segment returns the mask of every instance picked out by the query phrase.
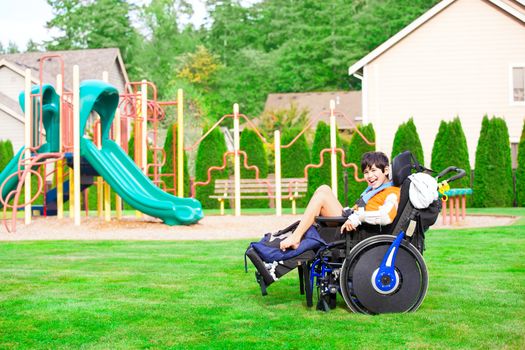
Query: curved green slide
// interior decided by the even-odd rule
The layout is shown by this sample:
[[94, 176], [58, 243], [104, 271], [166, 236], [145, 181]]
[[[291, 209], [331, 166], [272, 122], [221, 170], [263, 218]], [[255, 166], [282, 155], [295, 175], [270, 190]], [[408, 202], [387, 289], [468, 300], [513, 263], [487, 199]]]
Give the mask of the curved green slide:
[[[59, 97], [56, 93], [54, 87], [48, 84], [42, 85], [42, 120], [46, 133], [46, 143], [40, 146], [37, 153], [57, 152], [59, 147]], [[17, 176], [10, 176], [18, 171], [18, 166], [21, 155], [26, 147], [24, 145], [14, 156], [0, 174], [0, 184], [3, 184], [9, 177], [9, 180], [3, 185], [1, 196], [5, 199], [8, 194], [15, 189], [18, 184], [19, 180]], [[25, 92], [19, 94], [19, 103], [23, 111], [25, 111]], [[40, 109], [40, 102], [35, 98], [36, 108], [33, 109], [39, 118]], [[32, 95], [37, 95], [40, 91], [40, 86], [32, 86]], [[37, 134], [33, 134], [32, 137], [37, 137]], [[4, 206], [0, 203], [0, 209]], [[20, 170], [24, 170], [23, 165]]]
[[91, 165], [108, 183], [115, 192], [134, 208], [148, 215], [160, 218], [168, 225], [187, 224], [192, 224], [203, 218], [201, 202], [191, 198], [180, 198], [169, 194], [163, 191], [155, 185], [116, 143], [109, 139], [109, 133], [116, 109], [118, 105], [119, 95], [115, 87], [104, 82], [96, 80], [85, 80], [80, 86], [80, 134], [84, 135], [85, 127], [91, 112], [96, 111], [100, 117], [102, 146], [99, 150], [91, 140], [81, 136], [80, 145], [81, 154]]

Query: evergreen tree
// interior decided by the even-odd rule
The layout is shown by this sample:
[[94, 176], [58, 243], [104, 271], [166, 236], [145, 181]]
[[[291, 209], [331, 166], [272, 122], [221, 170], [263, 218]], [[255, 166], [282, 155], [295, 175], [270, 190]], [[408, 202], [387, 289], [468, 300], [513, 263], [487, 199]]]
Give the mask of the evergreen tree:
[[[467, 175], [463, 178], [454, 182], [451, 186], [458, 188], [469, 187], [471, 186], [470, 181], [470, 164], [467, 144], [465, 135], [463, 131], [459, 117], [456, 117], [455, 119], [449, 122], [441, 121], [438, 133], [433, 145], [432, 154], [431, 168], [438, 172], [450, 166], [455, 166], [465, 170]], [[452, 146], [453, 151], [450, 150]]]
[[518, 165], [516, 171], [516, 189], [517, 205], [521, 207], [525, 207], [525, 121], [522, 132], [518, 149]]
[[[326, 151], [323, 155], [324, 163], [320, 168], [310, 168], [308, 171], [308, 189], [307, 196], [308, 200], [312, 197], [316, 189], [323, 184], [331, 186], [331, 153]], [[321, 164], [321, 153], [323, 149], [330, 149], [330, 127], [324, 122], [320, 121], [317, 125], [312, 151], [311, 160], [314, 165]], [[341, 164], [340, 153], [337, 153], [338, 185], [338, 199], [344, 203], [343, 199], [344, 193], [343, 168]], [[341, 141], [337, 135], [336, 146], [340, 145]]]
[[[246, 152], [248, 166], [256, 166], [259, 171], [259, 179], [266, 179], [268, 176], [268, 166], [266, 154], [263, 143], [255, 131], [249, 128], [245, 128], [242, 132], [240, 138], [240, 150]], [[241, 207], [252, 208], [269, 208], [269, 201], [266, 199], [251, 199], [249, 200], [242, 200]], [[241, 179], [252, 179], [256, 178], [256, 171], [244, 168], [244, 158], [241, 154]]]
[[0, 172], [4, 170], [7, 165], [9, 161], [8, 157], [7, 159], [7, 154], [4, 140], [0, 140]]
[[398, 128], [395, 135], [393, 143], [391, 158], [392, 159], [400, 153], [408, 150], [415, 156], [419, 163], [424, 164], [424, 159], [423, 150], [417, 131], [417, 130], [412, 117], [406, 123], [402, 123]]
[[5, 155], [7, 162], [9, 162], [14, 156], [14, 151], [13, 146], [11, 140], [8, 139], [4, 141]]
[[481, 131], [476, 152], [476, 160], [473, 185], [473, 205], [476, 207], [507, 207], [512, 205], [513, 197], [513, 189], [510, 148], [508, 130], [505, 122], [503, 119], [495, 117], [491, 119], [485, 116], [482, 123]]
[[[354, 132], [347, 150], [347, 163], [353, 163], [357, 165], [359, 178], [363, 178], [364, 176], [361, 170], [361, 159], [363, 154], [375, 150], [375, 145], [370, 145], [356, 132]], [[367, 186], [366, 182], [359, 182], [355, 181], [353, 168], [348, 168], [348, 203], [351, 207]], [[375, 132], [372, 124], [368, 124], [366, 125], [359, 125], [358, 129], [369, 142], [375, 142]]]
[[[173, 163], [175, 156], [173, 150], [173, 144], [177, 142], [177, 136], [173, 137], [173, 133], [177, 131], [175, 122], [172, 126], [168, 127], [167, 133], [163, 148], [165, 152], [165, 162], [161, 169], [161, 174], [172, 174], [174, 171]], [[190, 186], [190, 180], [188, 168], [188, 158], [186, 152], [184, 152], [183, 172], [184, 176], [184, 196], [189, 198], [191, 189]], [[175, 188], [174, 180], [174, 176], [162, 176], [161, 179], [165, 184], [168, 192], [177, 195], [177, 192], [173, 192], [170, 190]]]
[[[221, 166], [223, 162], [223, 156], [227, 149], [223, 133], [217, 128], [216, 128], [200, 143], [197, 154], [195, 180], [197, 182], [204, 182], [208, 180], [208, 169], [213, 166]], [[214, 193], [214, 181], [217, 179], [224, 179], [228, 178], [228, 172], [226, 168], [224, 171], [212, 171], [211, 175], [212, 175], [210, 183], [205, 186], [196, 186], [196, 197], [205, 209], [218, 208], [219, 204], [218, 200], [213, 198], [208, 197]], [[228, 202], [227, 200], [224, 207], [228, 207]]]
[[[290, 147], [281, 149], [281, 174], [282, 178], [304, 178], [304, 170], [307, 165], [310, 164], [310, 150], [304, 132]], [[288, 145], [302, 130], [298, 128], [288, 128], [283, 130], [283, 133], [281, 139], [281, 145]], [[297, 207], [305, 207], [307, 204], [306, 196], [296, 200]], [[283, 199], [282, 204], [283, 207], [291, 207], [291, 201]], [[285, 191], [283, 191], [283, 196], [285, 195]]]

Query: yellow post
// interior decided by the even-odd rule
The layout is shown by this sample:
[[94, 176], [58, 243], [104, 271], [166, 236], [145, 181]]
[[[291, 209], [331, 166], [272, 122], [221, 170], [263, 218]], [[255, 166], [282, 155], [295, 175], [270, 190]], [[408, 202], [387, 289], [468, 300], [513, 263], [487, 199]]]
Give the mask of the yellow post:
[[[31, 95], [31, 70], [26, 68], [25, 73], [25, 98], [24, 102], [25, 106], [25, 147], [26, 147], [24, 156], [25, 158], [25, 169], [29, 168], [30, 161], [29, 160], [31, 153], [29, 148], [32, 144], [31, 135], [32, 118]], [[27, 173], [24, 181], [25, 191], [25, 203], [27, 203], [24, 209], [25, 213], [24, 217], [25, 219], [25, 224], [31, 224], [31, 205], [29, 202], [31, 198], [31, 173]]]
[[184, 154], [183, 150], [184, 144], [183, 139], [184, 135], [184, 131], [183, 98], [183, 90], [178, 88], [177, 99], [177, 168], [177, 197], [184, 197], [184, 183], [183, 160]]
[[[57, 199], [57, 219], [63, 219], [64, 215], [63, 196], [63, 187], [64, 177], [63, 173], [64, 167], [63, 160], [61, 159], [56, 162], [56, 173]], [[57, 92], [60, 97], [59, 104], [60, 118], [64, 117], [63, 116], [62, 109], [62, 97], [63, 93], [62, 88], [62, 81], [63, 77], [60, 73], [57, 77]], [[62, 119], [59, 124], [59, 152], [63, 151], [62, 139], [63, 131], [63, 124]]]
[[282, 199], [281, 176], [281, 158], [280, 135], [280, 131], [276, 130], [274, 133], [274, 139], [275, 161], [275, 180], [276, 192], [275, 190], [276, 196], [276, 216], [282, 216]]
[[[115, 114], [114, 124], [115, 140], [115, 142], [120, 146], [121, 144], [121, 125], [120, 112], [118, 107]], [[117, 219], [121, 219], [122, 215], [122, 201], [121, 197], [116, 194], [115, 207], [116, 205], [116, 215]]]
[[[102, 184], [103, 189], [104, 215], [104, 220], [108, 223], [111, 219], [111, 199], [110, 195], [111, 191], [109, 184], [107, 182], [103, 182], [103, 186]], [[109, 81], [108, 73], [107, 71], [103, 71], [103, 79], [104, 83]], [[99, 123], [99, 145], [102, 146], [102, 144], [101, 125]], [[100, 178], [102, 181], [101, 177]]]
[[73, 68], [73, 144], [74, 148], [73, 155], [73, 170], [74, 174], [73, 181], [74, 196], [73, 200], [74, 204], [74, 221], [76, 226], [80, 226], [81, 220], [80, 211], [80, 179], [81, 181], [80, 172], [80, 108], [79, 85], [79, 68], [77, 64]]
[[239, 125], [239, 108], [238, 104], [234, 104], [234, 149], [235, 153], [234, 158], [234, 181], [235, 187], [234, 191], [235, 195], [234, 199], [235, 205], [235, 216], [240, 216], [241, 214], [240, 184], [240, 156], [239, 152], [240, 148]]
[[[101, 176], [97, 176], [97, 186], [96, 184], [97, 191], [97, 214], [98, 218], [103, 218], [104, 216], [103, 210], [104, 194], [104, 185], [103, 180]], [[101, 125], [99, 122], [96, 126], [97, 141], [97, 147], [100, 151], [101, 147]]]
[[337, 199], [338, 194], [337, 181], [337, 156], [335, 150], [337, 146], [336, 143], [336, 125], [334, 113], [335, 105], [335, 101], [331, 99], [330, 104], [330, 136], [331, 150], [332, 148], [331, 155], [331, 179], [332, 191]]

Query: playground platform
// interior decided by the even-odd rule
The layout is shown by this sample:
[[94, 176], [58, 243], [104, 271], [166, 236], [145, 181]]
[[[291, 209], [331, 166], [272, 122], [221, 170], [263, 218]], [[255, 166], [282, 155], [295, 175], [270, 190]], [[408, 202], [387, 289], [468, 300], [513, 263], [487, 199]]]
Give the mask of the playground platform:
[[[95, 217], [82, 218], [82, 226], [74, 227], [72, 219], [59, 220], [54, 217], [36, 217], [31, 225], [25, 225], [20, 221], [16, 232], [8, 233], [4, 227], [0, 228], [0, 241], [47, 240], [218, 240], [257, 239], [267, 232], [276, 231], [299, 219], [301, 215], [284, 215], [280, 217], [267, 215], [254, 215], [237, 217], [236, 216], [205, 216], [199, 223], [188, 226], [167, 226], [157, 219], [150, 217], [139, 219], [133, 216], [125, 217], [120, 220], [112, 219], [109, 223]], [[443, 226], [440, 217], [431, 230], [500, 226], [512, 225], [519, 217], [515, 216], [499, 216], [467, 215], [466, 219], [456, 224]]]

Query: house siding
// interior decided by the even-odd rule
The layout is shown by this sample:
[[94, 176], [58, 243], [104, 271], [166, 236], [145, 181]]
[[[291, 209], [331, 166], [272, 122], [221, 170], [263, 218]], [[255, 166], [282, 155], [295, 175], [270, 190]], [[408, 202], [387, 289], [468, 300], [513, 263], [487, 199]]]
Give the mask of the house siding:
[[15, 101], [18, 101], [18, 96], [22, 91], [24, 87], [25, 83], [25, 78], [4, 65], [3, 67], [0, 67], [0, 72], [1, 92], [3, 93]]
[[525, 106], [511, 105], [510, 100], [510, 65], [525, 62], [525, 25], [488, 2], [477, 0], [458, 0], [367, 65], [365, 70], [367, 90], [364, 110], [367, 114], [365, 119], [373, 123], [376, 130], [377, 148], [390, 154], [395, 133], [399, 125], [413, 117], [423, 145], [426, 165], [430, 164], [432, 147], [441, 120], [450, 120], [456, 116], [460, 117], [467, 139], [471, 164], [474, 165], [475, 153], [483, 115], [502, 117], [506, 120], [511, 138], [519, 137], [525, 116]]
[[23, 145], [24, 135], [24, 124], [20, 121], [14, 118], [3, 110], [2, 110], [0, 106], [0, 120], [2, 124], [2, 127], [0, 127], [0, 140], [10, 140], [12, 141], [15, 154]]

